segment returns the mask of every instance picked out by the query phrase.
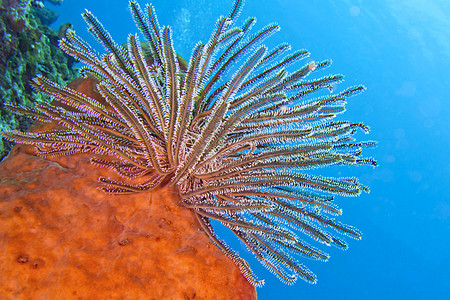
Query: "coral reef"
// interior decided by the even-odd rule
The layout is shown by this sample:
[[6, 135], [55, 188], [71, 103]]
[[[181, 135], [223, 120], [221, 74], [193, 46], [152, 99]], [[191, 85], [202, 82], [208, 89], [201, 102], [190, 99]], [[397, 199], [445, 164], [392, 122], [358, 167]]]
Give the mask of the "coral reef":
[[[33, 93], [29, 83], [32, 77], [41, 74], [60, 84], [65, 85], [77, 77], [78, 72], [74, 64], [74, 60], [59, 49], [58, 45], [59, 32], [49, 27], [57, 18], [57, 14], [43, 5], [41, 1], [23, 0], [0, 0], [0, 100], [0, 131], [3, 132], [12, 129], [26, 129], [29, 125], [29, 120], [12, 114], [4, 106], [5, 102], [22, 105], [27, 107], [32, 106], [33, 102], [46, 100], [41, 95]], [[3, 139], [0, 143], [0, 159], [7, 154], [11, 145]]]
[[[218, 249], [200, 228], [192, 211], [180, 205], [180, 196], [169, 186], [143, 194], [107, 196], [97, 188], [96, 179], [100, 176], [114, 176], [114, 171], [96, 167], [89, 163], [89, 155], [83, 154], [72, 157], [65, 156], [47, 160], [35, 156], [32, 147], [17, 145], [0, 164], [0, 278], [0, 295], [7, 295], [15, 299], [256, 299], [256, 290], [244, 277], [237, 266]], [[92, 92], [95, 84], [92, 80], [77, 80], [70, 86], [94, 98], [101, 100], [100, 94]]]
[[91, 153], [92, 165], [115, 171], [119, 178], [97, 177], [105, 194], [119, 195], [140, 193], [145, 196], [169, 190], [179, 205], [191, 209], [202, 229], [216, 246], [238, 266], [247, 280], [258, 288], [265, 283], [253, 273], [247, 262], [214, 232], [213, 220], [217, 221], [230, 230], [257, 258], [267, 268], [284, 283], [293, 284], [298, 278], [314, 285], [318, 277], [296, 258], [327, 261], [331, 255], [309, 244], [310, 240], [344, 250], [349, 248], [343, 236], [359, 240], [362, 232], [350, 225], [341, 223], [336, 217], [343, 212], [334, 202], [336, 196], [356, 196], [370, 190], [355, 177], [321, 176], [311, 169], [335, 166], [378, 165], [375, 159], [362, 155], [363, 149], [375, 146], [377, 141], [357, 141], [357, 132], [369, 133], [369, 126], [336, 118], [346, 110], [347, 99], [365, 90], [362, 84], [338, 92], [335, 86], [343, 81], [343, 75], [335, 74], [312, 78], [330, 65], [331, 61], [307, 61], [292, 72], [287, 67], [309, 56], [307, 49], [284, 53], [291, 48], [285, 42], [270, 50], [264, 43], [265, 39], [281, 29], [274, 22], [253, 34], [250, 29], [256, 21], [253, 17], [238, 25], [238, 17], [243, 7], [243, 0], [237, 0], [227, 16], [220, 17], [209, 41], [196, 44], [184, 72], [174, 48], [171, 28], [159, 26], [154, 8], [149, 4], [143, 11], [136, 1], [129, 1], [130, 12], [151, 53], [152, 61], [146, 58], [137, 35], [129, 34], [126, 47], [119, 46], [97, 18], [89, 10], [82, 14], [90, 32], [104, 47], [107, 53], [100, 56], [72, 30], [67, 30], [59, 45], [67, 53], [86, 65], [81, 70], [82, 78], [95, 78], [97, 91], [103, 96], [104, 102], [59, 84], [44, 76], [35, 77], [32, 84], [35, 90], [54, 99], [53, 103], [39, 103], [33, 108], [12, 105], [8, 107], [41, 122], [54, 123], [62, 126], [38, 132], [11, 131], [3, 135], [7, 140], [34, 146], [37, 153], [44, 158]]

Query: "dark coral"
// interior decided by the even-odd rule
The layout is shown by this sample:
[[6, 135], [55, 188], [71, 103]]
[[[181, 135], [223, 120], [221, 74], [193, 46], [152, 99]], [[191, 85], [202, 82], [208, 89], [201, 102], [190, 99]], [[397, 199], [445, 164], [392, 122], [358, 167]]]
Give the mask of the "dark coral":
[[[48, 26], [56, 21], [57, 14], [44, 6], [42, 2], [29, 0], [0, 0], [0, 120], [0, 131], [6, 131], [12, 129], [26, 129], [31, 124], [25, 118], [14, 115], [3, 106], [7, 102], [31, 107], [35, 101], [47, 101], [42, 96], [33, 92], [29, 84], [32, 77], [41, 74], [60, 84], [64, 85], [76, 78], [78, 73], [74, 60], [61, 51], [58, 46], [59, 31], [53, 29]], [[0, 143], [0, 159], [6, 155], [12, 146], [3, 140]]]

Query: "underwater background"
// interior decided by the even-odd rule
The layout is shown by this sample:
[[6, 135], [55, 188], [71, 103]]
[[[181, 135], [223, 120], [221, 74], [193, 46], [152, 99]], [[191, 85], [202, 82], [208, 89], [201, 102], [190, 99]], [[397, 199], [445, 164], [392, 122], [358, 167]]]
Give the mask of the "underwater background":
[[[356, 227], [363, 232], [363, 239], [359, 241], [348, 240], [350, 247], [346, 253], [334, 248], [322, 249], [332, 254], [328, 263], [309, 261], [304, 262], [318, 277], [318, 283], [312, 286], [300, 280], [293, 286], [286, 286], [261, 266], [229, 232], [218, 229], [219, 235], [247, 260], [258, 277], [266, 280], [266, 286], [258, 289], [258, 299], [445, 299], [450, 295], [450, 164], [449, 95], [447, 87], [450, 81], [450, 2], [446, 0], [377, 0], [371, 1], [353, 0], [247, 0], [240, 21], [254, 15], [258, 21], [255, 27], [259, 29], [272, 22], [277, 22], [283, 29], [265, 42], [271, 47], [287, 41], [294, 50], [307, 48], [312, 55], [303, 62], [333, 59], [333, 64], [319, 75], [344, 73], [345, 81], [336, 87], [337, 91], [362, 83], [368, 88], [363, 94], [349, 100], [347, 111], [338, 119], [362, 122], [371, 127], [370, 135], [362, 138], [378, 141], [377, 148], [365, 150], [365, 155], [376, 157], [379, 167], [331, 167], [319, 172], [326, 176], [357, 176], [372, 192], [355, 198], [336, 197], [336, 202], [343, 210], [342, 222]], [[218, 17], [228, 13], [233, 1], [190, 0], [180, 1], [156, 0], [151, 2], [154, 6], [161, 25], [172, 25], [176, 51], [187, 59], [198, 40], [207, 41]], [[93, 12], [118, 43], [125, 42], [128, 34], [138, 32], [129, 12], [127, 0], [65, 0], [58, 6], [46, 5], [60, 14], [53, 27], [57, 30], [62, 23], [71, 23], [78, 34], [102, 53], [104, 49], [86, 32], [86, 26], [80, 15], [86, 8]]]

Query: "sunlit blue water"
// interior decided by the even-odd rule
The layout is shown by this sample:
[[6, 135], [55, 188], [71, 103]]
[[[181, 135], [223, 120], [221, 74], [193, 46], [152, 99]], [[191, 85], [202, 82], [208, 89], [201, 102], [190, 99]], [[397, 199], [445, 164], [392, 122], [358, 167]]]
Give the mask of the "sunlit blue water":
[[[343, 73], [347, 79], [338, 89], [362, 83], [369, 89], [361, 95], [350, 99], [345, 119], [370, 125], [372, 129], [368, 139], [376, 139], [379, 143], [378, 148], [366, 150], [366, 154], [377, 158], [380, 166], [374, 169], [370, 167], [344, 168], [342, 174], [359, 176], [362, 182], [371, 187], [371, 193], [357, 198], [338, 198], [337, 202], [345, 210], [341, 220], [357, 227], [364, 232], [362, 241], [350, 241], [350, 249], [346, 253], [333, 249], [325, 249], [333, 255], [328, 263], [305, 261], [306, 265], [319, 276], [318, 285], [310, 285], [300, 281], [293, 286], [285, 286], [257, 263], [251, 262], [255, 272], [266, 281], [266, 287], [258, 289], [259, 299], [449, 299], [450, 291], [450, 163], [449, 96], [447, 88], [450, 81], [450, 2], [446, 0], [377, 0], [371, 1], [351, 0], [247, 0], [242, 19], [252, 15], [258, 18], [257, 29], [271, 22], [279, 23], [283, 29], [271, 39], [273, 45], [286, 41], [296, 49], [306, 48], [312, 53], [311, 60], [333, 59], [333, 66], [323, 73]], [[173, 25], [176, 51], [188, 59], [192, 48], [198, 40], [207, 41], [218, 16], [228, 12], [233, 1], [190, 0], [182, 1], [155, 0], [153, 4], [157, 11], [161, 25]], [[129, 13], [126, 0], [63, 0], [58, 24], [70, 22], [81, 36], [91, 42], [80, 14], [85, 7], [94, 12], [118, 42], [124, 42], [128, 34], [137, 32]], [[246, 252], [238, 242], [234, 248], [242, 254]], [[327, 174], [340, 175], [336, 169], [327, 170]]]

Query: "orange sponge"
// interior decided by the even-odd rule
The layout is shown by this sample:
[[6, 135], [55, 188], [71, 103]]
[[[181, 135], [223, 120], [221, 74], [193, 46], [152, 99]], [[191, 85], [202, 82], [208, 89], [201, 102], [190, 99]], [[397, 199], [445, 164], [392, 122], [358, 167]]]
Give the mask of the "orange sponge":
[[21, 299], [256, 299], [256, 290], [241, 274], [238, 267], [216, 247], [200, 229], [192, 212], [181, 205], [181, 198], [175, 189], [168, 186], [149, 192], [126, 195], [108, 195], [99, 190], [97, 181], [100, 176], [114, 177], [113, 172], [106, 169], [98, 168], [89, 163], [89, 154], [47, 160], [35, 156], [30, 146], [16, 146], [0, 166], [0, 295]]

